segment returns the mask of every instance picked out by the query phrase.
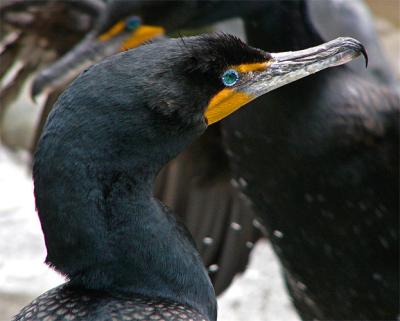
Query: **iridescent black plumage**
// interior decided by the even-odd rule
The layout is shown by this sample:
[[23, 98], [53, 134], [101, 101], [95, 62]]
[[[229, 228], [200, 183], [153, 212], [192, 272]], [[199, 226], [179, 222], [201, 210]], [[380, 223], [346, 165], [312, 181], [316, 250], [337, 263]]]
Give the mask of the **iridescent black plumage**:
[[[36, 204], [44, 235], [47, 249], [46, 262], [69, 279], [68, 283], [41, 296], [18, 315], [15, 320], [42, 320], [46, 317], [57, 320], [67, 320], [71, 317], [83, 320], [115, 319], [143, 320], [144, 315], [172, 320], [216, 320], [216, 301], [214, 291], [191, 236], [166, 206], [154, 198], [152, 194], [154, 180], [159, 170], [207, 128], [203, 112], [209, 101], [220, 88], [215, 86], [224, 68], [233, 63], [257, 61], [268, 54], [247, 46], [234, 36], [220, 35], [167, 40], [146, 45], [134, 50], [124, 52], [107, 59], [83, 72], [60, 97], [49, 117], [36, 152], [33, 170]], [[83, 302], [76, 303], [77, 298], [82, 298]], [[237, 57], [246, 57], [241, 62]]]

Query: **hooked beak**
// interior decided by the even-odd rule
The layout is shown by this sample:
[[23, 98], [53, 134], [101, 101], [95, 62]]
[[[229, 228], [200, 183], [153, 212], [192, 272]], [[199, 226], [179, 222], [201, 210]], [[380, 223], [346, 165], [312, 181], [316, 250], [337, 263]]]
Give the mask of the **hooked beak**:
[[237, 88], [238, 92], [243, 92], [254, 98], [258, 97], [273, 90], [302, 78], [318, 72], [324, 69], [344, 64], [354, 59], [362, 54], [364, 56], [367, 67], [368, 61], [368, 57], [365, 49], [360, 42], [352, 38], [338, 38], [318, 46], [303, 50], [270, 54], [271, 58], [266, 64], [265, 70], [256, 72], [249, 82], [245, 83]]
[[344, 64], [363, 54], [367, 65], [368, 59], [367, 54], [365, 49], [360, 42], [352, 38], [338, 38], [334, 40], [312, 48], [292, 52], [272, 53], [265, 53], [268, 58], [265, 62], [245, 64], [231, 67], [239, 73], [243, 74], [245, 80], [236, 86], [224, 88], [211, 99], [204, 114], [209, 125], [219, 121], [254, 99], [275, 89], [327, 68]]

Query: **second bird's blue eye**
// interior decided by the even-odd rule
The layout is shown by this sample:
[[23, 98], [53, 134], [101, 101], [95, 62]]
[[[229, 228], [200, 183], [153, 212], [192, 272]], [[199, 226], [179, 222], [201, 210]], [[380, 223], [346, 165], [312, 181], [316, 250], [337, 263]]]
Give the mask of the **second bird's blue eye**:
[[138, 28], [141, 22], [139, 17], [135, 16], [133, 16], [126, 19], [125, 24], [125, 29], [128, 31], [132, 31]]
[[239, 75], [237, 71], [233, 69], [228, 69], [230, 70], [225, 71], [222, 76], [222, 81], [224, 85], [229, 87], [235, 85], [239, 79]]

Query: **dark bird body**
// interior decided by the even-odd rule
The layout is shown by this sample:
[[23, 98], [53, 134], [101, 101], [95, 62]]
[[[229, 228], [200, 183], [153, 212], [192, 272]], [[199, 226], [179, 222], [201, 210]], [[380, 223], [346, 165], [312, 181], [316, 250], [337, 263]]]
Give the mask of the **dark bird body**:
[[[243, 178], [246, 183], [243, 190], [254, 203], [263, 219], [276, 252], [281, 260], [288, 286], [298, 310], [304, 320], [316, 319], [372, 319], [392, 320], [398, 316], [399, 288], [398, 204], [399, 150], [399, 97], [396, 92], [380, 84], [379, 79], [363, 78], [346, 66], [323, 72], [288, 86], [257, 100], [247, 114], [240, 112], [225, 121], [223, 128], [233, 170], [237, 178]], [[249, 44], [262, 48], [266, 45], [276, 51], [310, 46], [321, 41], [299, 5], [274, 11], [274, 19], [266, 19], [259, 25], [245, 24]], [[267, 29], [276, 31], [266, 33]]]
[[[226, 143], [229, 149], [236, 179], [246, 182], [242, 189], [254, 203], [263, 219], [276, 253], [280, 257], [285, 277], [296, 306], [304, 320], [319, 319], [390, 319], [396, 317], [398, 304], [398, 143], [398, 125], [399, 115], [393, 106], [398, 106], [399, 100], [389, 92], [375, 88], [361, 79], [348, 80], [348, 69], [337, 69], [333, 73], [329, 71], [301, 84], [285, 89], [255, 103], [249, 114], [234, 115], [224, 123]], [[319, 95], [332, 97], [317, 104], [312, 100]], [[359, 98], [360, 93], [369, 102], [363, 105]], [[294, 107], [292, 99], [303, 104]], [[266, 111], [264, 103], [272, 107]], [[258, 151], [263, 145], [262, 157]], [[310, 96], [310, 87], [315, 94]]]
[[272, 54], [248, 46], [232, 36], [221, 35], [174, 39], [153, 43], [114, 56], [84, 71], [60, 97], [49, 117], [35, 154], [33, 170], [36, 204], [44, 235], [47, 251], [46, 263], [68, 277], [67, 283], [44, 294], [21, 311], [14, 320], [38, 321], [43, 320], [134, 320], [161, 319], [170, 321], [185, 320], [216, 320], [216, 300], [213, 287], [191, 236], [167, 207], [153, 197], [153, 186], [155, 178], [160, 169], [206, 130], [208, 124], [218, 121], [250, 100], [313, 72], [348, 62], [364, 52], [362, 45], [352, 38], [340, 38], [317, 47], [297, 52]]
[[[141, 320], [133, 315], [146, 310], [146, 297], [163, 299], [165, 307], [158, 310], [163, 316], [175, 307], [167, 302], [172, 301], [182, 306], [189, 306], [197, 312], [196, 320], [216, 320], [216, 303], [213, 288], [192, 239], [183, 226], [176, 222], [168, 209], [152, 197], [153, 181], [157, 173], [163, 165], [206, 129], [200, 108], [207, 105], [207, 95], [197, 95], [201, 101], [167, 93], [175, 85], [189, 93], [184, 75], [185, 51], [181, 51], [176, 39], [160, 44], [153, 44], [115, 56], [87, 70], [66, 91], [59, 99], [49, 118], [35, 155], [34, 176], [36, 203], [44, 234], [48, 253], [46, 262], [68, 277], [70, 286], [80, 289], [91, 299], [88, 308], [95, 307], [84, 320], [97, 320], [96, 313], [115, 313], [113, 302], [122, 304], [118, 297], [130, 297], [133, 301], [124, 304], [135, 308], [128, 316], [132, 320]], [[103, 302], [85, 291], [105, 292], [108, 298], [116, 298], [104, 307]], [[53, 295], [69, 296], [61, 287], [49, 297], [54, 302]], [[47, 304], [46, 296], [33, 305]], [[27, 320], [41, 320], [40, 314], [36, 314]], [[24, 320], [24, 313], [15, 319]], [[170, 87], [164, 87], [165, 82], [170, 83]], [[175, 315], [166, 320], [176, 320]], [[73, 296], [77, 291], [68, 290]], [[181, 64], [172, 62], [184, 60]], [[185, 106], [191, 100], [193, 105]], [[66, 317], [61, 313], [60, 320]]]

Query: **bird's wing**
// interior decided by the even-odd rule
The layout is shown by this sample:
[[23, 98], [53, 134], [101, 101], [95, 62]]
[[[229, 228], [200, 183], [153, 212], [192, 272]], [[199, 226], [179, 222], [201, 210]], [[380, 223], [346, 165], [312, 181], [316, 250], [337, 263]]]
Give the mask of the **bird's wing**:
[[261, 232], [252, 224], [255, 217], [248, 201], [239, 193], [230, 180], [228, 160], [222, 146], [219, 125], [214, 125], [209, 128], [205, 134], [186, 151], [168, 165], [159, 175], [156, 186], [156, 196], [176, 212], [190, 231], [203, 258], [205, 264], [208, 268], [217, 293], [221, 293], [229, 285], [236, 273], [240, 272], [245, 269], [252, 246], [261, 236]]

